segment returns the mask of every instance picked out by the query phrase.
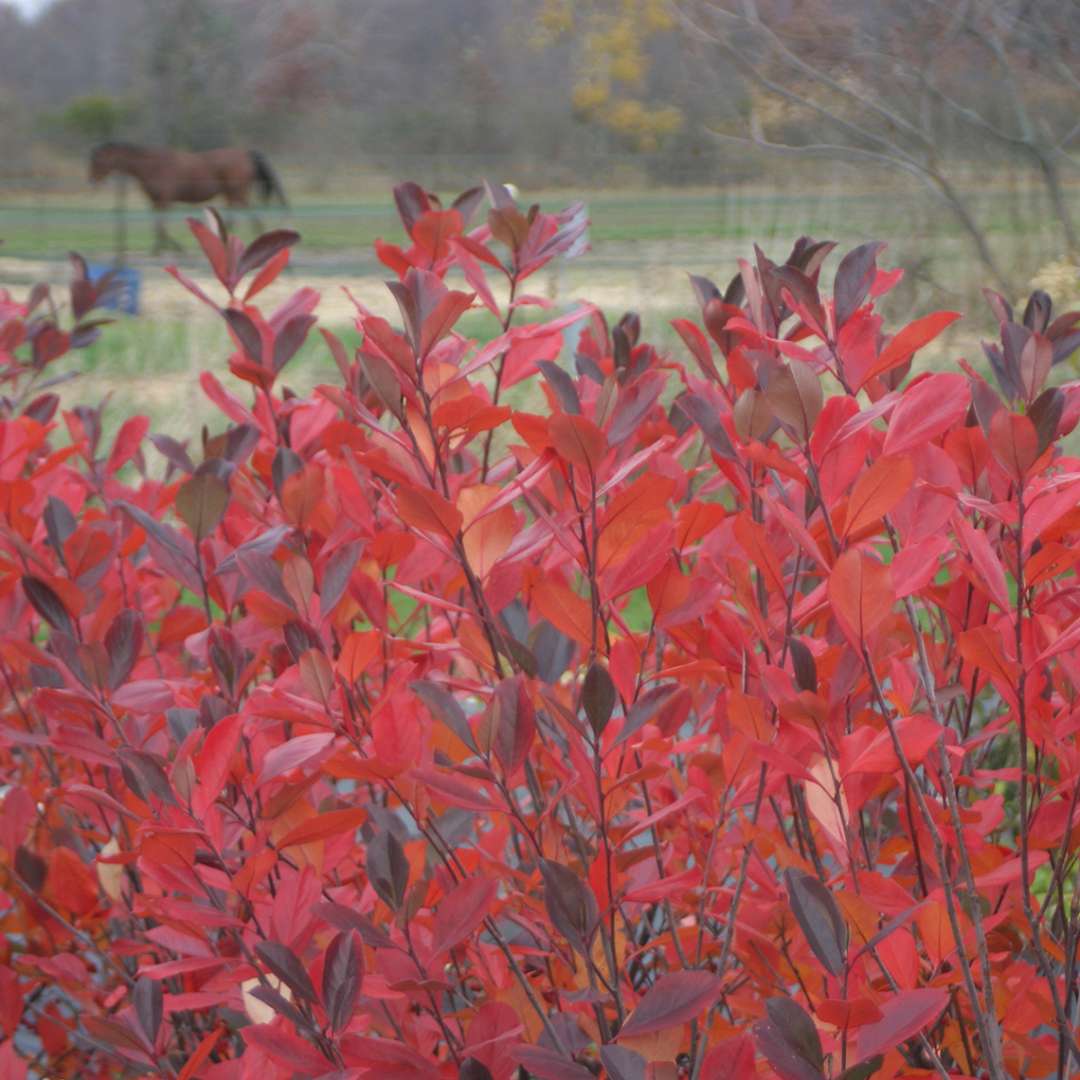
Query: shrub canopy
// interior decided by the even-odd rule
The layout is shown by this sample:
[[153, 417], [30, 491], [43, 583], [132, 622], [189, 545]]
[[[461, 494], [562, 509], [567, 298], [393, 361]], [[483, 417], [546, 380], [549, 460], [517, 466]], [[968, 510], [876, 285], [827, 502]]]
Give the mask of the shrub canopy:
[[[200, 384], [224, 419], [182, 443], [131, 416], [107, 439], [101, 407], [62, 409], [49, 384], [64, 355], [97, 335], [100, 292], [78, 260], [66, 306], [37, 289], [25, 304], [0, 297], [0, 560], [2, 715], [0, 719], [0, 1071], [6, 1076], [233, 1078], [646, 1078], [1049, 1076], [1076, 1073], [1080, 682], [1080, 464], [1063, 446], [1080, 415], [1078, 387], [1047, 382], [1080, 342], [1080, 314], [1054, 315], [1040, 292], [1020, 315], [991, 293], [1001, 341], [985, 346], [993, 384], [971, 367], [909, 375], [913, 357], [958, 317], [941, 311], [888, 331], [874, 305], [898, 280], [872, 242], [840, 257], [830, 292], [819, 278], [834, 245], [801, 239], [782, 265], [755, 251], [725, 289], [692, 277], [700, 318], [674, 322], [686, 350], [668, 357], [646, 343], [633, 313], [612, 326], [588, 303], [558, 315], [528, 289], [536, 270], [585, 246], [585, 210], [522, 210], [502, 187], [468, 191], [447, 208], [412, 183], [394, 190], [407, 241], [378, 245], [401, 316], [392, 323], [357, 304], [358, 350], [322, 330], [337, 376], [304, 399], [282, 385], [288, 363], [315, 327], [318, 293], [303, 287], [272, 312], [259, 295], [286, 268], [296, 233], [273, 231], [245, 247], [215, 215], [190, 225], [219, 284], [213, 293], [171, 270], [229, 329], [229, 373], [204, 370]], [[479, 345], [454, 332], [462, 314], [480, 305], [499, 319], [499, 333]]]

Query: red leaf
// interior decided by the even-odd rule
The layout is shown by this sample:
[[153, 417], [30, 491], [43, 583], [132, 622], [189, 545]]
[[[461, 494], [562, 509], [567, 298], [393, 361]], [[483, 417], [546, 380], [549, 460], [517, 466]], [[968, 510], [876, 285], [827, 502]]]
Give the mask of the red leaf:
[[692, 805], [706, 796], [699, 790], [691, 790], [673, 802], [655, 811], [650, 815], [637, 821], [620, 839], [619, 847], [642, 833], [653, 828], [661, 822], [683, 812], [687, 806]]
[[469, 285], [479, 297], [481, 301], [495, 317], [501, 319], [502, 315], [497, 303], [492, 293], [480, 264], [469, 248], [460, 242], [461, 238], [455, 238], [453, 245], [456, 261]]
[[404, 523], [418, 529], [438, 535], [443, 535], [452, 540], [456, 537], [462, 526], [463, 516], [455, 506], [435, 491], [401, 485], [396, 492], [398, 513]]
[[986, 672], [1007, 701], [1015, 704], [1017, 700], [1017, 687], [1020, 674], [1019, 663], [1005, 655], [1001, 635], [994, 626], [982, 625], [959, 633], [957, 640], [958, 653], [971, 667]]
[[259, 427], [255, 417], [236, 397], [225, 389], [217, 378], [210, 371], [203, 371], [199, 377], [200, 385], [207, 397], [227, 416], [237, 424], [244, 424], [254, 427]]
[[1080, 644], [1080, 620], [1074, 622], [1069, 626], [1036, 658], [1035, 663], [1043, 663], [1048, 659], [1061, 653], [1074, 648]]
[[196, 238], [202, 249], [215, 275], [221, 284], [228, 287], [228, 260], [225, 246], [218, 235], [201, 222], [194, 218], [188, 218], [187, 223], [191, 232]]
[[287, 257], [289, 248], [300, 240], [300, 234], [292, 230], [280, 229], [265, 233], [255, 238], [246, 248], [237, 261], [236, 272], [237, 278], [241, 278], [252, 270], [263, 266], [272, 260], [277, 260], [283, 255]]
[[700, 883], [702, 875], [700, 869], [692, 868], [676, 875], [667, 874], [652, 883], [631, 889], [623, 895], [627, 901], [645, 903], [655, 903], [679, 894], [684, 894], [697, 887]]
[[875, 1003], [867, 999], [854, 1000], [826, 999], [819, 1002], [816, 1009], [818, 1018], [838, 1028], [856, 1029], [878, 1021], [884, 1016]]
[[305, 764], [325, 751], [333, 741], [334, 735], [329, 731], [298, 736], [270, 750], [263, 760], [259, 783], [265, 783]]
[[991, 420], [988, 442], [994, 457], [1013, 481], [1022, 481], [1039, 456], [1039, 438], [1032, 422], [1027, 416], [999, 408]]
[[168, 682], [160, 679], [147, 679], [133, 681], [117, 689], [112, 696], [113, 705], [138, 713], [160, 713], [171, 707], [175, 702], [174, 692]]
[[[912, 767], [918, 767], [937, 742], [942, 730], [940, 726], [928, 716], [915, 715], [899, 718], [894, 725], [904, 753]], [[878, 733], [869, 744], [844, 771], [844, 777], [860, 773], [873, 774], [890, 774], [900, 768], [891, 737], [887, 729]]]
[[376, 239], [373, 244], [377, 258], [400, 278], [411, 268], [412, 264], [405, 255], [400, 246], [386, 242], [380, 239]]
[[941, 435], [958, 423], [966, 413], [970, 403], [970, 391], [968, 382], [964, 375], [949, 373], [932, 375], [909, 386], [892, 413], [882, 452], [886, 455], [898, 454], [919, 447]]
[[230, 331], [236, 343], [250, 361], [259, 367], [263, 366], [264, 340], [260, 326], [245, 312], [236, 308], [228, 308], [224, 314]]
[[[26, 1080], [28, 1073], [28, 1065], [25, 1059], [18, 1056], [16, 1052], [13, 1039], [9, 1038], [0, 1046], [0, 1073], [8, 1080]], [[181, 1080], [187, 1080], [187, 1078], [181, 1078]]]
[[182, 284], [188, 291], [202, 302], [214, 310], [220, 313], [221, 309], [194, 281], [183, 273], [174, 265], [165, 266], [165, 271]]
[[359, 807], [323, 812], [301, 823], [288, 831], [277, 843], [279, 850], [290, 846], [307, 844], [326, 839], [350, 831], [354, 831], [366, 820], [367, 812], [364, 808]]
[[914, 466], [910, 457], [904, 456], [881, 458], [860, 476], [849, 498], [844, 530], [844, 537], [853, 535], [882, 518], [909, 492], [914, 479]]
[[857, 1045], [857, 1058], [861, 1061], [892, 1049], [936, 1020], [949, 1002], [949, 994], [945, 989], [921, 988], [900, 992], [881, 1006], [882, 1019], [859, 1029]]
[[469, 782], [461, 777], [429, 767], [412, 769], [410, 776], [427, 787], [431, 799], [464, 809], [480, 812], [490, 811], [492, 807], [485, 790], [473, 782]]
[[257, 295], [276, 280], [287, 265], [290, 259], [290, 251], [286, 249], [280, 251], [269, 260], [258, 272], [252, 280], [247, 289], [244, 296], [244, 300], [247, 304]]
[[386, 320], [374, 315], [363, 320], [361, 327], [365, 336], [365, 349], [370, 350], [371, 345], [384, 357], [395, 365], [398, 371], [415, 380], [415, 360], [410, 345], [404, 337], [396, 333]]
[[790, 907], [817, 958], [831, 974], [838, 976], [845, 970], [849, 931], [835, 898], [816, 876], [790, 867], [784, 874], [784, 881], [788, 894]]
[[920, 318], [911, 323], [893, 337], [882, 351], [860, 382], [860, 388], [870, 379], [906, 362], [917, 351], [933, 340], [946, 328], [961, 317], [960, 313], [943, 311]]
[[726, 1039], [714, 1045], [703, 1061], [700, 1075], [702, 1080], [755, 1080], [756, 1076], [754, 1043], [752, 1037], [747, 1034]]
[[957, 514], [954, 519], [956, 532], [966, 547], [975, 571], [976, 583], [981, 586], [991, 600], [1004, 612], [1008, 612], [1011, 608], [1004, 567], [991, 545], [990, 540], [984, 528], [974, 529], [962, 514]]
[[297, 1072], [309, 1076], [319, 1076], [334, 1071], [331, 1063], [315, 1050], [311, 1044], [275, 1022], [264, 1025], [250, 1025], [244, 1028], [244, 1038], [259, 1048], [276, 1064], [284, 1067], [291, 1073]]
[[552, 417], [548, 425], [548, 429], [552, 444], [561, 456], [572, 465], [588, 469], [593, 475], [602, 461], [607, 450], [607, 441], [602, 431], [591, 421], [584, 417], [560, 413]]
[[126, 420], [121, 427], [116, 437], [105, 471], [110, 475], [114, 474], [128, 461], [134, 456], [149, 427], [149, 419], [144, 416], [134, 416]]
[[218, 1042], [225, 1033], [225, 1025], [221, 1024], [205, 1036], [185, 1063], [176, 1080], [194, 1080], [198, 1072], [213, 1052]]
[[202, 746], [193, 759], [198, 786], [192, 800], [195, 813], [201, 817], [220, 794], [224, 786], [243, 725], [243, 717], [237, 713], [221, 719], [206, 736]]
[[419, 350], [420, 356], [425, 357], [440, 340], [449, 334], [460, 317], [471, 306], [476, 294], [457, 291], [448, 291], [439, 300], [422, 324]]
[[70, 615], [60, 595], [47, 583], [41, 579], [27, 575], [22, 578], [23, 591], [36, 612], [54, 629], [70, 634], [72, 630]]
[[188, 957], [180, 959], [168, 961], [139, 968], [139, 974], [144, 977], [161, 980], [185, 974], [200, 973], [215, 971], [230, 962], [228, 958], [222, 957]]
[[940, 557], [950, 555], [954, 547], [949, 537], [936, 534], [916, 544], [906, 546], [895, 556], [890, 564], [890, 570], [898, 599], [918, 592], [927, 586], [938, 572]]
[[873, 557], [857, 549], [849, 549], [840, 556], [833, 568], [828, 582], [828, 595], [835, 614], [843, 630], [856, 648], [861, 648], [870, 634], [879, 627], [891, 612], [895, 599], [889, 568]]
[[721, 381], [712, 355], [712, 351], [707, 339], [698, 326], [689, 320], [680, 318], [672, 320], [671, 324], [684, 342], [704, 374], [715, 382]]
[[432, 934], [432, 953], [438, 955], [453, 948], [469, 937], [485, 918], [498, 889], [498, 882], [492, 878], [478, 877], [460, 884], [443, 898], [436, 913]]
[[587, 646], [590, 642], [592, 626], [592, 612], [587, 602], [567, 587], [559, 582], [550, 579], [542, 582], [534, 589], [532, 597], [537, 610], [561, 632]]
[[421, 214], [411, 229], [412, 238], [417, 247], [425, 256], [429, 263], [439, 262], [448, 254], [451, 240], [463, 232], [463, 224], [461, 215], [456, 209], [448, 210], [429, 210]]
[[230, 495], [226, 482], [212, 472], [200, 470], [183, 483], [177, 492], [174, 505], [178, 514], [191, 531], [195, 540], [200, 541], [207, 537], [219, 524], [228, 506]]

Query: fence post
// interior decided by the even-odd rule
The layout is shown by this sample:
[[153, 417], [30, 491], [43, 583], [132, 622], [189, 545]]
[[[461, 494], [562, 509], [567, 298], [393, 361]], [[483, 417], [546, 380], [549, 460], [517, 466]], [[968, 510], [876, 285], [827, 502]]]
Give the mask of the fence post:
[[119, 174], [116, 180], [116, 197], [114, 207], [114, 226], [115, 264], [117, 268], [124, 267], [126, 260], [127, 237], [126, 202], [127, 177]]

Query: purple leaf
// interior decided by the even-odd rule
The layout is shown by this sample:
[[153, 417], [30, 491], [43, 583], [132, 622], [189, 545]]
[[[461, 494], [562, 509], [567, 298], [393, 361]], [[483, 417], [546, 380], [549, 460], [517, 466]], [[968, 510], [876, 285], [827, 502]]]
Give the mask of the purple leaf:
[[230, 328], [244, 353], [254, 362], [261, 365], [263, 350], [262, 336], [255, 322], [244, 312], [234, 308], [230, 308], [224, 311], [224, 316]]
[[273, 348], [272, 365], [275, 372], [280, 372], [302, 346], [310, 330], [315, 324], [317, 320], [313, 314], [296, 315], [286, 323], [276, 335]]
[[298, 242], [300, 238], [299, 233], [285, 228], [266, 233], [256, 238], [244, 251], [239, 258], [236, 269], [236, 276], [238, 280], [251, 271], [262, 267], [281, 251]]
[[768, 1017], [754, 1026], [753, 1035], [758, 1048], [783, 1080], [821, 1080], [824, 1060], [820, 1039], [812, 1019], [799, 1005], [787, 998], [771, 998], [766, 1004]]
[[881, 242], [869, 242], [861, 245], [846, 254], [839, 264], [834, 283], [834, 313], [837, 332], [861, 306], [868, 295], [876, 275], [876, 262], [878, 255], [886, 245]]
[[664, 975], [650, 988], [623, 1025], [619, 1033], [620, 1038], [638, 1036], [664, 1030], [686, 1022], [697, 1017], [714, 1003], [720, 995], [722, 984], [718, 977], [705, 971], [687, 970]]
[[590, 944], [597, 928], [599, 917], [597, 901], [588, 883], [567, 867], [550, 860], [541, 860], [540, 869], [544, 884], [544, 900], [550, 918], [555, 927], [567, 940], [573, 949], [583, 956], [588, 954]]
[[163, 1016], [163, 994], [161, 982], [146, 978], [139, 978], [135, 984], [133, 999], [139, 1026], [152, 1047], [156, 1040]]
[[45, 582], [38, 578], [27, 575], [22, 578], [22, 584], [25, 595], [33, 608], [52, 628], [68, 634], [72, 634], [72, 624], [69, 614], [57, 593]]
[[346, 543], [337, 548], [327, 561], [323, 574], [320, 590], [320, 611], [324, 618], [332, 611], [344, 594], [363, 547], [363, 541], [355, 540]]
[[317, 1000], [314, 988], [306, 971], [298, 958], [285, 944], [265, 941], [255, 945], [255, 952], [266, 967], [288, 987], [296, 997], [312, 1002]]
[[639, 1054], [627, 1048], [612, 1044], [601, 1046], [600, 1053], [601, 1061], [611, 1080], [645, 1080], [646, 1072], [646, 1063], [644, 1058]]
[[582, 704], [594, 734], [598, 740], [611, 718], [617, 699], [616, 689], [610, 675], [605, 668], [594, 662], [587, 671], [582, 690]]
[[412, 691], [422, 700], [434, 717], [441, 720], [468, 747], [475, 752], [479, 752], [465, 714], [459, 703], [443, 688], [430, 681], [418, 680], [411, 684]]
[[322, 990], [323, 1001], [332, 1028], [336, 1033], [344, 1030], [352, 1016], [361, 982], [361, 955], [356, 949], [351, 931], [342, 931], [333, 940], [327, 950], [324, 963]]
[[840, 976], [845, 968], [849, 931], [835, 899], [817, 878], [800, 870], [789, 869], [783, 874], [791, 908], [816, 957], [832, 975]]
[[128, 609], [123, 611], [115, 618], [106, 634], [104, 642], [106, 652], [109, 658], [108, 686], [110, 690], [114, 690], [127, 680], [139, 656], [143, 640], [143, 628], [141, 616], [138, 612]]
[[594, 1080], [593, 1075], [587, 1068], [568, 1059], [554, 1050], [540, 1046], [521, 1045], [512, 1050], [513, 1058], [534, 1076], [542, 1080]]

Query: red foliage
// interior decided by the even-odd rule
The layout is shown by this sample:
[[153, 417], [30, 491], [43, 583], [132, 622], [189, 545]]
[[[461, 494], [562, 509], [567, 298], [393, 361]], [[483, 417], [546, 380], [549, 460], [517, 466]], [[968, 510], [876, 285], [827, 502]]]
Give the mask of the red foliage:
[[[219, 302], [173, 271], [229, 327], [232, 374], [253, 386], [246, 399], [207, 371], [201, 383], [228, 423], [186, 446], [128, 418], [110, 445], [96, 408], [63, 412], [43, 384], [57, 359], [95, 333], [96, 290], [77, 272], [69, 328], [40, 290], [24, 308], [0, 296], [2, 563], [0, 770], [0, 1071], [5, 1076], [232, 1078], [751, 1078], [1076, 1075], [1080, 635], [1080, 463], [1061, 446], [1080, 413], [1076, 387], [1044, 388], [1051, 369], [1080, 343], [1080, 315], [1051, 319], [1049, 298], [1036, 293], [1021, 320], [994, 295], [1002, 342], [986, 349], [1000, 393], [973, 370], [906, 377], [913, 356], [956, 317], [938, 312], [888, 335], [873, 304], [898, 276], [878, 269], [879, 244], [849, 252], [825, 294], [818, 274], [833, 245], [801, 240], [783, 266], [757, 252], [725, 291], [695, 277], [703, 327], [678, 320], [692, 368], [644, 343], [633, 314], [611, 328], [594, 308], [514, 326], [532, 272], [584, 245], [584, 212], [521, 211], [505, 192], [465, 194], [448, 210], [414, 184], [395, 191], [410, 246], [379, 245], [401, 315], [399, 327], [358, 306], [359, 350], [324, 334], [341, 376], [306, 400], [281, 387], [282, 372], [314, 327], [318, 294], [306, 288], [269, 313], [256, 297], [285, 267], [296, 234], [275, 232], [245, 248], [216, 220], [191, 225], [225, 294]], [[498, 314], [503, 332], [479, 347], [454, 331], [461, 314], [478, 304]]]

